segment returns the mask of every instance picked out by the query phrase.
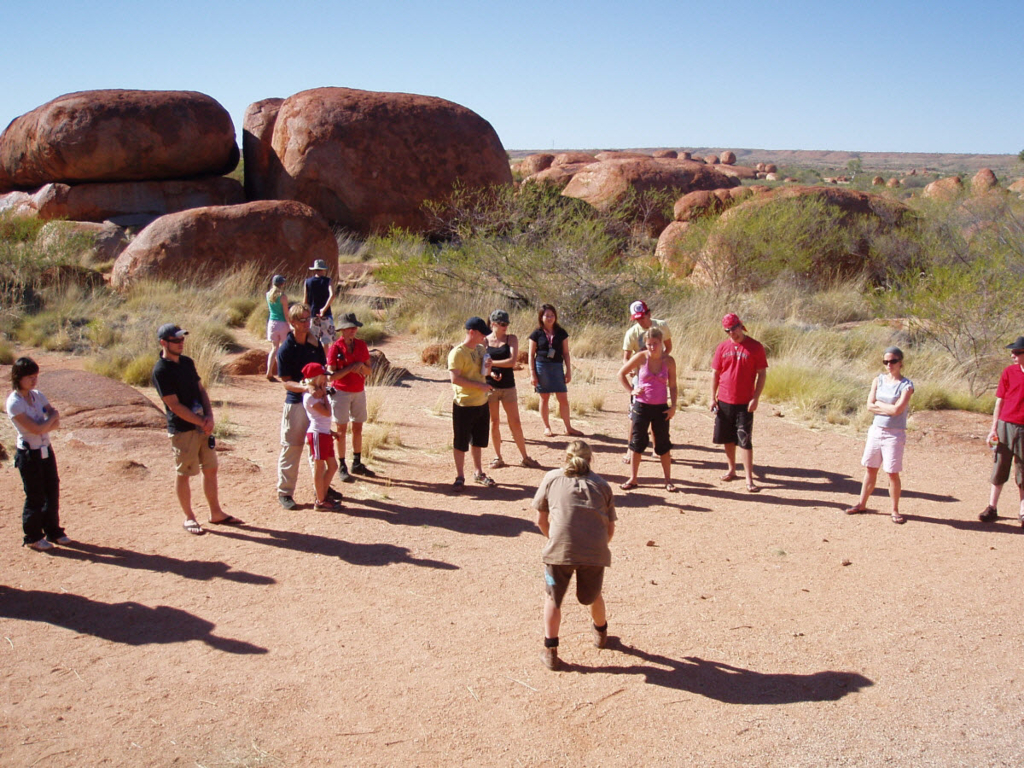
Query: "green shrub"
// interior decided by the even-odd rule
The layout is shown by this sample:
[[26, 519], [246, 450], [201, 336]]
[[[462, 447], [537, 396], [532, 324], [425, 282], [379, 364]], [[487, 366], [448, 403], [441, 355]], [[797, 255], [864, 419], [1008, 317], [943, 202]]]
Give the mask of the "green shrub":
[[0, 341], [0, 364], [7, 365], [11, 365], [16, 358], [15, 350], [12, 345], [4, 341]]
[[227, 303], [226, 313], [227, 313], [226, 321], [228, 325], [233, 328], [239, 328], [245, 326], [249, 317], [258, 305], [257, 300], [251, 297], [233, 297]]

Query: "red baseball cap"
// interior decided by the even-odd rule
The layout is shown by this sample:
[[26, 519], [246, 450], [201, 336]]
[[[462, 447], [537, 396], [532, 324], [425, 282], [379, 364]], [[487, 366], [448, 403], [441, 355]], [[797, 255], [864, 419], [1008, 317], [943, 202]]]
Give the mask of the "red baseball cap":
[[633, 320], [637, 320], [650, 312], [645, 302], [638, 300], [631, 303], [629, 309], [631, 316]]
[[305, 379], [309, 380], [322, 375], [326, 375], [326, 371], [320, 363], [312, 362], [305, 365], [302, 369], [302, 374]]
[[743, 325], [739, 317], [736, 313], [728, 313], [723, 317], [722, 322], [723, 328], [728, 331]]

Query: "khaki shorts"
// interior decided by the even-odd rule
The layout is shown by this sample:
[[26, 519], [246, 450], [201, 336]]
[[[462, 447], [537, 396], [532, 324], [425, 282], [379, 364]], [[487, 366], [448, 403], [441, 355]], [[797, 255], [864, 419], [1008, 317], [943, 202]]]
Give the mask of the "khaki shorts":
[[489, 394], [489, 402], [494, 403], [513, 403], [517, 402], [517, 389], [513, 387], [499, 389], [497, 388], [491, 390]]
[[365, 390], [360, 392], [348, 392], [337, 389], [334, 394], [330, 396], [330, 400], [333, 420], [340, 425], [351, 422], [362, 423], [366, 422], [368, 417]]
[[191, 477], [199, 474], [201, 470], [214, 469], [218, 467], [218, 462], [215, 449], [209, 447], [209, 437], [200, 430], [189, 430], [191, 431], [169, 434], [175, 459], [175, 467], [178, 475]]

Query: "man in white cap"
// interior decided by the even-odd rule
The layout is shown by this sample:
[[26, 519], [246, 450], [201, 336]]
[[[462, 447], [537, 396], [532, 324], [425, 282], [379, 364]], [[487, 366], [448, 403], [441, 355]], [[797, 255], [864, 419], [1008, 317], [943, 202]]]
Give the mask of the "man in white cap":
[[333, 343], [336, 337], [331, 305], [335, 297], [330, 277], [327, 276], [328, 266], [326, 261], [318, 258], [310, 269], [313, 275], [305, 280], [304, 287], [304, 294], [303, 303], [310, 307], [311, 317], [311, 325], [310, 329], [316, 336], [325, 350]]
[[214, 419], [212, 405], [192, 359], [182, 354], [188, 332], [172, 322], [161, 326], [157, 332], [162, 353], [152, 372], [152, 381], [165, 406], [168, 433], [174, 453], [176, 470], [176, 494], [185, 517], [183, 527], [189, 533], [200, 536], [205, 532], [192, 511], [190, 477], [203, 473], [203, 488], [210, 510], [210, 523], [217, 525], [243, 525], [242, 521], [224, 512], [219, 504], [217, 473], [218, 463], [213, 439]]
[[[629, 305], [630, 318], [635, 322], [625, 333], [622, 347], [624, 364], [645, 348], [644, 335], [652, 326], [661, 330], [665, 353], [670, 355], [672, 348], [672, 343], [670, 330], [666, 321], [653, 319], [650, 310], [644, 301], [638, 299]], [[626, 443], [627, 445], [623, 463], [629, 463], [631, 459], [631, 452], [628, 446], [632, 435], [632, 421], [627, 427]], [[630, 408], [626, 410], [629, 414], [633, 401], [634, 396], [630, 395]]]

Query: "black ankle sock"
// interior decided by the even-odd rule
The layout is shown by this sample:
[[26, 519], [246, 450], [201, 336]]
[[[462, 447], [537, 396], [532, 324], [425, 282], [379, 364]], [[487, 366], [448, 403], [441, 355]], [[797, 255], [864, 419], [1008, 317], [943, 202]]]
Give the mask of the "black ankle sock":
[[347, 473], [347, 466], [346, 461], [343, 457], [339, 462], [339, 473]]
[[594, 623], [594, 627], [597, 631], [602, 632], [606, 632], [608, 627], [607, 620], [603, 626], [599, 626], [595, 624]]
[[361, 453], [354, 453], [353, 456], [353, 466], [356, 466], [361, 464]]
[[544, 643], [544, 648], [557, 648], [559, 644], [559, 637], [553, 638], [545, 638]]

